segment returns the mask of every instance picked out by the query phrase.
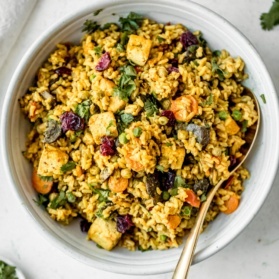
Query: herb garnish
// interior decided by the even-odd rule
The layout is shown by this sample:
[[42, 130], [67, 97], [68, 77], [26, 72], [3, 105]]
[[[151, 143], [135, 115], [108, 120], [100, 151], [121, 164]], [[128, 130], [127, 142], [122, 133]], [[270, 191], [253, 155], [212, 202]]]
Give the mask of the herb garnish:
[[108, 190], [101, 189], [97, 189], [93, 188], [92, 190], [94, 193], [99, 195], [98, 200], [100, 202], [106, 202], [108, 199], [110, 191]]
[[262, 28], [265, 30], [270, 30], [275, 26], [279, 24], [279, 0], [275, 0], [272, 5], [268, 13], [262, 13], [260, 19]]
[[225, 72], [221, 69], [217, 63], [217, 59], [216, 58], [212, 58], [211, 62], [212, 66], [212, 72], [217, 74], [220, 80], [223, 81], [225, 78]]
[[92, 104], [91, 100], [88, 100], [84, 101], [82, 103], [78, 104], [75, 110], [75, 113], [82, 118], [85, 119], [86, 123], [89, 119], [90, 115], [90, 105]]
[[157, 38], [159, 42], [160, 43], [165, 41], [166, 39], [159, 36], [157, 36]]
[[41, 180], [46, 181], [53, 181], [53, 177], [51, 176], [46, 176], [38, 175]]
[[128, 31], [132, 32], [138, 29], [140, 26], [143, 20], [143, 17], [140, 15], [136, 13], [132, 12], [130, 12], [128, 16], [126, 18], [122, 17], [120, 17], [119, 22], [121, 23], [122, 27], [122, 31]]
[[137, 73], [133, 66], [131, 65], [127, 65], [121, 68], [121, 70], [122, 74], [119, 81], [118, 86], [114, 88], [114, 96], [118, 96], [120, 99], [127, 100], [131, 96], [132, 92], [136, 89], [136, 85], [134, 81], [137, 75]]
[[261, 94], [260, 96], [264, 104], [266, 104], [266, 99], [264, 94]]
[[88, 19], [84, 22], [82, 32], [85, 32], [89, 34], [94, 32], [100, 28], [100, 25], [95, 21], [93, 21]]
[[45, 207], [46, 207], [49, 201], [49, 200], [45, 195], [39, 194], [38, 195], [38, 196], [36, 200], [34, 198], [33, 200], [38, 206], [42, 206], [41, 205]]
[[67, 201], [66, 193], [64, 191], [60, 191], [58, 195], [50, 202], [50, 208], [55, 209], [56, 209], [61, 206], [65, 205], [65, 204]]
[[16, 274], [16, 267], [9, 265], [6, 263], [0, 260], [0, 278], [3, 279], [18, 279], [17, 275]]
[[101, 46], [96, 46], [95, 48], [94, 46], [94, 51], [97, 56], [100, 57], [102, 54], [102, 50]]
[[72, 170], [76, 167], [76, 163], [72, 161], [69, 162], [63, 165], [62, 166], [60, 170], [64, 173]]
[[122, 122], [125, 124], [130, 124], [134, 119], [133, 115], [129, 113], [122, 113], [120, 117]]
[[156, 100], [152, 95], [151, 97], [146, 100], [144, 104], [144, 109], [146, 112], [147, 117], [149, 117], [153, 116], [153, 115], [158, 113], [158, 108]]
[[211, 105], [213, 102], [213, 95], [211, 92], [209, 96], [202, 104], [202, 106]]
[[103, 9], [99, 9], [97, 10], [92, 14], [95, 16], [97, 16], [102, 10], [103, 12]]

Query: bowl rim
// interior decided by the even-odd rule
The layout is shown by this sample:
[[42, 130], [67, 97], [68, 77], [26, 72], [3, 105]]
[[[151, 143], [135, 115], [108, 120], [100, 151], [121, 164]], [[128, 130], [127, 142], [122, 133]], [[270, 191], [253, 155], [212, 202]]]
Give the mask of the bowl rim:
[[[22, 197], [16, 186], [16, 180], [10, 171], [11, 162], [9, 156], [7, 145], [9, 140], [8, 132], [8, 123], [5, 119], [13, 103], [12, 98], [17, 86], [20, 82], [20, 78], [23, 74], [24, 70], [31, 60], [35, 53], [39, 51], [43, 43], [70, 24], [82, 17], [88, 15], [90, 11], [107, 8], [116, 5], [131, 3], [129, 0], [103, 0], [105, 1], [90, 4], [86, 7], [67, 15], [53, 24], [42, 33], [28, 48], [17, 67], [12, 77], [7, 89], [3, 104], [3, 108], [1, 120], [1, 145], [3, 160], [4, 170], [7, 174], [7, 179], [12, 186], [13, 193], [22, 203]], [[37, 220], [34, 215], [26, 205], [21, 204], [25, 209], [24, 211], [29, 213], [27, 215], [32, 218], [34, 224], [46, 239], [50, 240], [56, 247], [70, 255], [74, 258], [82, 262], [106, 271], [112, 271], [116, 273], [127, 274], [159, 274], [171, 271], [171, 265], [166, 265], [160, 266], [160, 269], [148, 266], [146, 270], [135, 269], [134, 271], [130, 269], [125, 270], [125, 266], [121, 267], [115, 265], [113, 268], [104, 262], [98, 262], [89, 260], [83, 255], [66, 245], [62, 238], [54, 237], [52, 232], [46, 226], [42, 220]], [[279, 160], [279, 149], [277, 145], [273, 155], [276, 157], [276, 163], [270, 173], [269, 186], [262, 196], [260, 201], [254, 209], [254, 213], [242, 222], [230, 237], [218, 239], [215, 245], [208, 246], [205, 251], [201, 251], [195, 255], [193, 263], [199, 262], [211, 256], [223, 248], [239, 235], [242, 230], [251, 222], [256, 215], [263, 204], [272, 187], [277, 171]], [[233, 31], [244, 43], [248, 45], [261, 66], [261, 68], [271, 92], [276, 92], [274, 85], [266, 67], [257, 51], [252, 44], [239, 30], [223, 17], [211, 10], [197, 3], [190, 1], [181, 1], [176, 1], [176, 5], [184, 9], [189, 5], [200, 10], [226, 25], [226, 27]], [[134, 0], [133, 3], [144, 4], [150, 3], [168, 6], [170, 5], [169, 0]], [[276, 108], [277, 120], [279, 119], [279, 110], [278, 101], [276, 97], [276, 104], [274, 104]]]

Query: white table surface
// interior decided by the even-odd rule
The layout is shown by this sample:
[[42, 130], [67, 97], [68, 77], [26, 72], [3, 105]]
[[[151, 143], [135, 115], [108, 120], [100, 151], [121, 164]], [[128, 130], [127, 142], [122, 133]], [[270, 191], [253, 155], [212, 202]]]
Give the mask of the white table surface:
[[[2, 160], [0, 162], [0, 254], [13, 261], [26, 275], [27, 279], [50, 279], [63, 278], [68, 279], [81, 278], [124, 279], [131, 278], [164, 279], [171, 278], [171, 274], [148, 276], [133, 276], [114, 274], [101, 271], [85, 265], [66, 255], [46, 241], [41, 235], [25, 212], [21, 212], [19, 204], [11, 190], [2, 166]], [[271, 192], [259, 213], [241, 234], [228, 246], [212, 257], [192, 267], [189, 277], [193, 279], [214, 278], [214, 279], [255, 278], [274, 279], [279, 278], [279, 218], [278, 214], [279, 208], [279, 176], [277, 175]], [[195, 0], [199, 3], [222, 15], [244, 33], [260, 53], [269, 70], [278, 92], [279, 92], [279, 27], [269, 32], [261, 30], [259, 19], [260, 14], [270, 8], [272, 0]], [[24, 28], [16, 44], [11, 51], [5, 65], [0, 71], [0, 109], [1, 109], [5, 92], [12, 74], [21, 58], [29, 46], [44, 30], [64, 16], [89, 4], [90, 0], [39, 0], [28, 22]]]

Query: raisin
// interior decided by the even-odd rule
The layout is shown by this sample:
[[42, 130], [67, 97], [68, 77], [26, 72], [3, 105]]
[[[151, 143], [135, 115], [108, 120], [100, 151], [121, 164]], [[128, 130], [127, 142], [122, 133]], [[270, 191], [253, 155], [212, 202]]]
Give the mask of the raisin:
[[192, 32], [188, 31], [187, 31], [183, 33], [180, 38], [180, 41], [185, 49], [187, 49], [189, 46], [194, 45], [198, 45], [198, 43], [199, 43], [197, 38]]
[[116, 151], [115, 148], [115, 143], [114, 139], [113, 139], [109, 137], [106, 136], [102, 138], [102, 142], [100, 147], [100, 151], [103, 156], [107, 156], [114, 155]]

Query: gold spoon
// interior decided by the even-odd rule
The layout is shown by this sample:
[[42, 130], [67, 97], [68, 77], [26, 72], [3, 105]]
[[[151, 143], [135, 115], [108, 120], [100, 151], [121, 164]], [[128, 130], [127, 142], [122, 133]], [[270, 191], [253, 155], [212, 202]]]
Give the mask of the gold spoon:
[[[186, 242], [175, 270], [172, 279], [182, 279], [187, 278], [194, 254], [198, 239], [206, 214], [213, 199], [217, 191], [220, 187], [227, 179], [223, 179], [216, 185], [211, 189], [207, 196], [206, 201], [202, 205], [198, 214], [195, 224], [191, 230], [187, 238]], [[248, 89], [244, 87], [245, 95], [249, 95], [253, 100], [258, 114], [258, 118], [256, 122], [252, 126], [248, 128], [244, 139], [246, 142], [241, 149], [243, 156], [239, 160], [238, 164], [234, 168], [229, 174], [228, 178], [240, 167], [248, 156], [253, 146], [258, 133], [259, 128], [260, 124], [260, 111], [258, 102], [254, 94]]]

